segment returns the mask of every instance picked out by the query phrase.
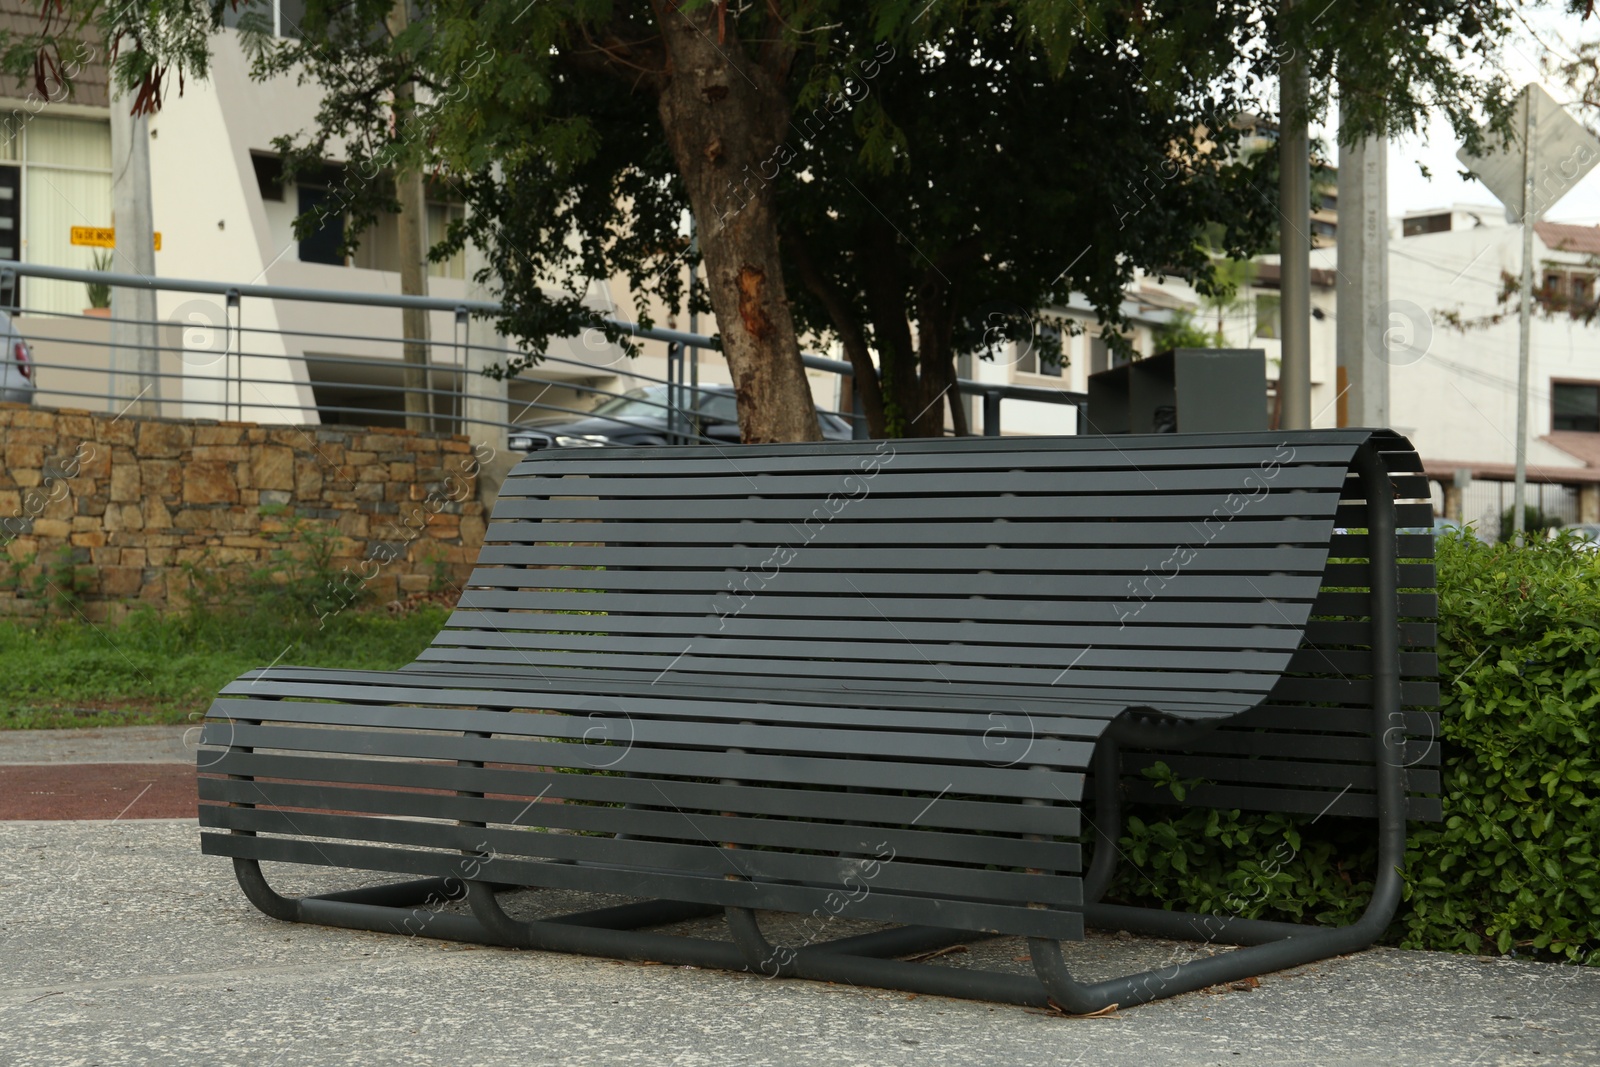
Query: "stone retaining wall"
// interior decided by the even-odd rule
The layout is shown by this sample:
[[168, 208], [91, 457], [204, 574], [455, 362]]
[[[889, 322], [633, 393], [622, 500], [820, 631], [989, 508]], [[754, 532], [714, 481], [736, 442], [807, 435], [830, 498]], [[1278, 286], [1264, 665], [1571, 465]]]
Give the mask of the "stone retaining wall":
[[262, 568], [286, 545], [272, 538], [295, 519], [335, 530], [333, 568], [383, 601], [426, 589], [442, 575], [451, 586], [463, 581], [483, 542], [486, 510], [476, 494], [479, 469], [495, 457], [485, 445], [475, 451], [466, 437], [358, 427], [263, 427], [248, 423], [166, 420], [0, 404], [0, 614], [42, 614], [52, 609], [52, 595], [39, 595], [41, 579], [76, 569], [84, 613], [92, 619], [118, 618], [136, 603], [179, 604], [187, 587], [184, 563], [242, 575]]

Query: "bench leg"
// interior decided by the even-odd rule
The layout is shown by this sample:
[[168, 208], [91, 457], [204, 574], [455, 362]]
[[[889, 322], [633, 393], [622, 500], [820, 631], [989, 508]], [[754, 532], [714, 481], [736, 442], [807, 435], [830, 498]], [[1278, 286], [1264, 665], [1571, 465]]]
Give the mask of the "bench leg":
[[937, 996], [1003, 1002], [1040, 1007], [1048, 1006], [1047, 992], [1031, 977], [966, 968], [946, 967], [888, 959], [862, 954], [861, 949], [907, 954], [959, 942], [964, 943], [992, 935], [909, 926], [797, 949], [772, 945], [761, 932], [758, 919], [750, 909], [729, 906], [726, 910], [728, 926], [746, 968], [766, 977], [788, 977], [901, 990]]
[[[1385, 931], [1401, 900], [1405, 829], [1402, 752], [1391, 734], [1383, 733], [1377, 739], [1379, 780], [1379, 868], [1372, 897], [1361, 919], [1345, 927], [1332, 928], [1093, 903], [1085, 904], [1085, 922], [1092, 926], [1125, 930], [1147, 936], [1250, 946], [1121, 978], [1090, 984], [1076, 981], [1066, 967], [1058, 941], [1030, 938], [1030, 954], [1037, 976], [1057, 1006], [1073, 1014], [1087, 1014], [1115, 1006], [1129, 1006], [1359, 950], [1372, 944]], [[1097, 813], [1103, 824], [1120, 825], [1108, 813]]]
[[[1074, 1013], [1091, 1013], [1114, 1005], [1128, 1006], [1358, 950], [1370, 945], [1385, 931], [1402, 897], [1406, 807], [1403, 736], [1393, 726], [1403, 720], [1397, 645], [1398, 611], [1393, 494], [1388, 475], [1375, 453], [1364, 452], [1358, 460], [1369, 507], [1372, 552], [1371, 621], [1373, 660], [1373, 756], [1377, 777], [1379, 867], [1371, 900], [1360, 919], [1344, 928], [1327, 928], [1099, 904], [1099, 892], [1086, 892], [1085, 922], [1154, 936], [1242, 944], [1249, 947], [1095, 984], [1078, 983], [1066, 968], [1058, 941], [1029, 939], [1034, 970], [1057, 1006]], [[1113, 828], [1121, 826], [1115, 767], [1103, 765], [1096, 752], [1097, 846], [1089, 881], [1102, 893], [1110, 877], [1109, 869], [1094, 877], [1102, 852], [1114, 854]], [[1125, 720], [1114, 725], [1100, 744], [1113, 760], [1118, 740], [1136, 740], [1142, 728]]]
[[496, 899], [493, 884], [469, 880], [467, 898], [474, 915], [496, 943], [513, 947], [722, 969], [742, 969], [743, 961], [734, 945], [725, 942], [642, 931], [633, 927], [665, 924], [714, 915], [722, 909], [718, 906], [664, 900], [652, 901], [555, 918], [526, 921], [511, 918]]
[[257, 860], [234, 858], [235, 876], [247, 898], [265, 915], [285, 921], [466, 942], [483, 943], [492, 941], [483, 927], [473, 919], [441, 911], [445, 904], [463, 899], [467, 889], [464, 881], [454, 878], [425, 879], [291, 899], [278, 894], [265, 879]]

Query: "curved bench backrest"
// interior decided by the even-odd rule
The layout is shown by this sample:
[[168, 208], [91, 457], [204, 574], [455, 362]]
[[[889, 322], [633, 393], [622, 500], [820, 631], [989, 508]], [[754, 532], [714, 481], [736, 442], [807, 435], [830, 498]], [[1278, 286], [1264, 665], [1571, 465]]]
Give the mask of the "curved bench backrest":
[[[1370, 445], [1386, 455], [1400, 498], [1426, 497], [1415, 454], [1402, 437], [1381, 431], [1339, 430], [1276, 434], [928, 440], [737, 448], [571, 449], [535, 453], [518, 465], [501, 490], [475, 572], [447, 628], [413, 670], [604, 668], [654, 682], [883, 690], [960, 689], [1048, 708], [1056, 702], [1148, 707], [1194, 719], [1260, 705], [1294, 666], [1323, 585], [1365, 586], [1362, 565], [1329, 564], [1338, 528], [1366, 526], [1364, 506], [1347, 488], [1357, 450]], [[1400, 526], [1431, 522], [1429, 505], [1401, 503]], [[1359, 673], [1359, 664], [1343, 656], [1343, 673]]]

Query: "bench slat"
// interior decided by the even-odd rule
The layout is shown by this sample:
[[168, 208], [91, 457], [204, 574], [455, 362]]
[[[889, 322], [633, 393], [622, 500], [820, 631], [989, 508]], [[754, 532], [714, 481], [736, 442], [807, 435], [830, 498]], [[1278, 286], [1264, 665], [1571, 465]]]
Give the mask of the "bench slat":
[[[644, 835], [653, 838], [732, 843], [747, 847], [767, 846], [870, 856], [883, 845], [900, 857], [953, 863], [1076, 870], [1081, 860], [1079, 844], [1063, 840], [1031, 841], [1018, 837], [915, 831], [858, 823], [821, 823], [798, 818], [764, 819], [678, 809], [547, 802], [537, 808], [538, 827], [567, 832]], [[529, 811], [525, 798], [468, 797], [287, 782], [250, 782], [204, 777], [199, 784], [202, 799], [232, 804], [515, 826]]]
[[[1074, 839], [1082, 830], [1078, 810], [1062, 804], [1024, 805], [944, 794], [932, 805], [929, 797], [877, 794], [865, 811], [857, 799], [861, 793], [748, 784], [735, 789], [713, 783], [633, 777], [605, 777], [529, 768], [479, 767], [440, 762], [357, 760], [251, 752], [232, 747], [208, 762], [201, 774], [263, 776], [284, 780], [410, 789], [420, 795], [443, 792], [477, 792], [554, 803], [555, 799], [646, 806], [666, 805], [688, 811], [729, 811], [758, 816], [785, 816], [891, 827], [910, 825], [933, 829], [990, 831], [1002, 824], [1010, 833]], [[536, 825], [535, 816], [525, 814], [518, 824]]]

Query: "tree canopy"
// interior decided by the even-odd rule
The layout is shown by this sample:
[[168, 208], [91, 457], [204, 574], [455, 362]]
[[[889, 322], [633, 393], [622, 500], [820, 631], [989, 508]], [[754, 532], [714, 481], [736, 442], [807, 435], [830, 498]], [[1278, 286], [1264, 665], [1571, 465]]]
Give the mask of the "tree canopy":
[[[309, 79], [324, 92], [316, 127], [281, 142], [290, 176], [334, 159], [343, 165], [332, 208], [349, 214], [349, 240], [396, 203], [387, 174], [421, 165], [469, 205], [439, 256], [470, 239], [488, 254], [488, 281], [506, 301], [502, 328], [537, 353], [549, 339], [599, 324], [579, 298], [590, 279], [622, 277], [639, 293], [681, 307], [688, 259], [699, 255], [708, 270], [701, 310], [716, 311], [747, 440], [801, 439], [816, 434], [798, 351], [801, 336], [839, 340], [855, 366], [875, 434], [940, 433], [946, 404], [961, 429], [952, 383], [958, 354], [994, 354], [1003, 340], [1050, 345], [1035, 310], [1084, 293], [1117, 345], [1123, 290], [1136, 271], [1185, 273], [1205, 293], [1220, 283], [1200, 237], [1221, 233], [1219, 254], [1240, 259], [1273, 246], [1280, 217], [1271, 153], [1242, 159], [1234, 117], [1248, 111], [1273, 122], [1277, 68], [1291, 53], [1306, 59], [1314, 111], [1339, 96], [1343, 138], [1418, 130], [1430, 108], [1443, 110], [1466, 140], [1479, 136], [1481, 117], [1503, 118], [1512, 89], [1494, 62], [1516, 15], [1513, 0], [1383, 0], [1330, 11], [1314, 0], [1280, 11], [1276, 0], [1224, 0], [1210, 7], [1176, 0], [765, 0], [415, 0], [404, 32], [385, 30], [391, 0], [309, 0], [297, 39], [250, 35], [257, 76]], [[41, 0], [42, 30], [5, 40], [5, 66], [49, 79], [51, 55], [92, 33], [119, 42], [114, 74], [142, 108], [157, 108], [171, 78], [205, 73], [208, 40], [236, 0], [109, 5], [102, 0]], [[688, 243], [685, 216], [697, 219], [697, 245]], [[396, 90], [416, 84], [414, 103]]]

